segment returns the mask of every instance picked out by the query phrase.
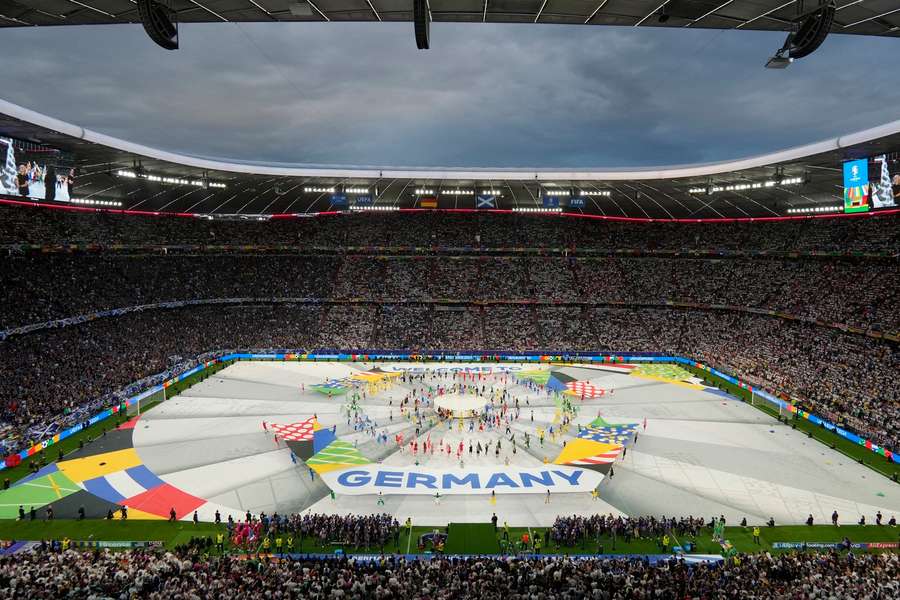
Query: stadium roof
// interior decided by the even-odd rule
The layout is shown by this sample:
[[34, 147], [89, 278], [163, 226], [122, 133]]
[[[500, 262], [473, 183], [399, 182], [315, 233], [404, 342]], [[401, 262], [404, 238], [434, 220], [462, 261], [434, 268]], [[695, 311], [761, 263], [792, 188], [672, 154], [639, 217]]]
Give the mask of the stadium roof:
[[567, 211], [609, 216], [663, 219], [698, 218], [773, 217], [808, 209], [840, 206], [843, 201], [842, 160], [888, 154], [892, 160], [900, 159], [900, 120], [846, 136], [753, 157], [716, 163], [614, 170], [416, 168], [256, 164], [178, 154], [118, 139], [49, 117], [0, 100], [0, 136], [8, 136], [38, 151], [59, 150], [59, 163], [76, 167], [77, 175], [73, 195], [80, 199], [120, 202], [123, 209], [225, 215], [309, 214], [335, 210], [331, 194], [348, 194], [352, 206], [355, 196], [369, 196], [375, 208], [422, 208], [422, 197], [435, 198], [439, 208], [475, 209], [477, 195], [494, 195], [497, 209], [541, 209], [546, 196], [557, 195], [565, 207], [569, 197], [585, 197], [585, 205]]
[[[430, 0], [430, 14], [434, 22], [548, 23], [624, 26], [786, 31], [801, 12], [815, 8], [819, 3], [812, 0], [650, 0]], [[180, 23], [219, 22], [267, 22], [412, 21], [412, 0], [169, 0]], [[95, 24], [140, 23], [136, 0], [1, 0], [0, 5], [0, 26], [11, 27]], [[895, 0], [838, 0], [833, 33], [900, 37], [900, 8]], [[661, 20], [658, 15], [662, 8], [669, 18]]]

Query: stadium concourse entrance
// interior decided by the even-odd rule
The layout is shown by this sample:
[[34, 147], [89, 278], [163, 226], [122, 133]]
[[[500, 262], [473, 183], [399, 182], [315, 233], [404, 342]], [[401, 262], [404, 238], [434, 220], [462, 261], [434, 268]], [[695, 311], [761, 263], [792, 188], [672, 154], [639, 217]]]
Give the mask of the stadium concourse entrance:
[[76, 517], [81, 507], [89, 518], [102, 518], [127, 506], [128, 519], [241, 520], [248, 514], [390, 514], [400, 522], [443, 529], [452, 523], [460, 529], [445, 540], [448, 545], [498, 539], [476, 526], [496, 519], [499, 528], [547, 527], [560, 515], [724, 515], [729, 522], [800, 524], [810, 515], [824, 523], [836, 509], [844, 522], [854, 523], [863, 515], [900, 513], [900, 492], [870, 471], [752, 406], [712, 387], [672, 364], [558, 364], [257, 360], [235, 361], [60, 461], [45, 468], [0, 494], [2, 516], [15, 519], [19, 508], [53, 506], [57, 518]]

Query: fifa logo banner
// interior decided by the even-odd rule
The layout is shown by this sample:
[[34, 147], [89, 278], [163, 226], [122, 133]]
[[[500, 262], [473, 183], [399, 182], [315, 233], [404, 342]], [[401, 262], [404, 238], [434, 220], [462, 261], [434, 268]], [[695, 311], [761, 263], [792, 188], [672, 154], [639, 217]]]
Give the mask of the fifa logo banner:
[[381, 493], [385, 495], [489, 495], [493, 492], [497, 494], [545, 494], [548, 490], [552, 493], [589, 492], [599, 485], [604, 476], [596, 471], [550, 464], [539, 468], [511, 468], [434, 469], [410, 467], [398, 467], [369, 464], [320, 474], [326, 484], [337, 494], [356, 495], [368, 495]]
[[843, 163], [844, 197], [844, 213], [865, 212], [869, 210], [869, 194], [868, 159], [858, 159], [860, 160], [847, 161]]

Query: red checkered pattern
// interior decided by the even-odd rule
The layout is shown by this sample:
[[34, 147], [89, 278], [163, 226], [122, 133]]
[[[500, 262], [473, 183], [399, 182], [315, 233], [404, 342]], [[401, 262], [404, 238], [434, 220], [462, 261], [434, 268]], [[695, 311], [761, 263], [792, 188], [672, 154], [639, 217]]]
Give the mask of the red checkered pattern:
[[580, 381], [566, 383], [566, 388], [580, 396], [584, 396], [586, 398], [593, 398], [601, 396], [605, 393], [604, 389], [596, 386], [588, 382]]
[[269, 428], [274, 432], [277, 437], [283, 440], [294, 441], [310, 441], [313, 439], [315, 419], [311, 418], [305, 421], [289, 424], [269, 424]]
[[606, 452], [593, 456], [571, 461], [566, 464], [575, 465], [592, 465], [613, 463], [621, 452], [621, 448]]

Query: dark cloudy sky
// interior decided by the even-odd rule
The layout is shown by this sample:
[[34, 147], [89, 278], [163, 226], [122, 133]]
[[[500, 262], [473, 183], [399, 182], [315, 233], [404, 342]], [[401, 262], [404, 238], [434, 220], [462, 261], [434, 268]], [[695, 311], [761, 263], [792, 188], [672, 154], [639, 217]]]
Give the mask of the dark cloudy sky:
[[158, 147], [201, 155], [265, 161], [410, 166], [535, 166], [592, 167], [660, 165], [729, 159], [822, 139], [900, 118], [900, 90], [895, 72], [900, 40], [832, 35], [817, 53], [782, 72], [762, 68], [765, 61], [783, 41], [784, 34], [538, 25], [434, 24], [431, 51], [416, 51], [411, 24], [330, 24], [182, 25], [180, 51], [168, 52], [154, 46], [137, 26], [67, 27], [0, 31], [0, 54], [3, 58], [2, 97], [10, 101], [107, 134]]

